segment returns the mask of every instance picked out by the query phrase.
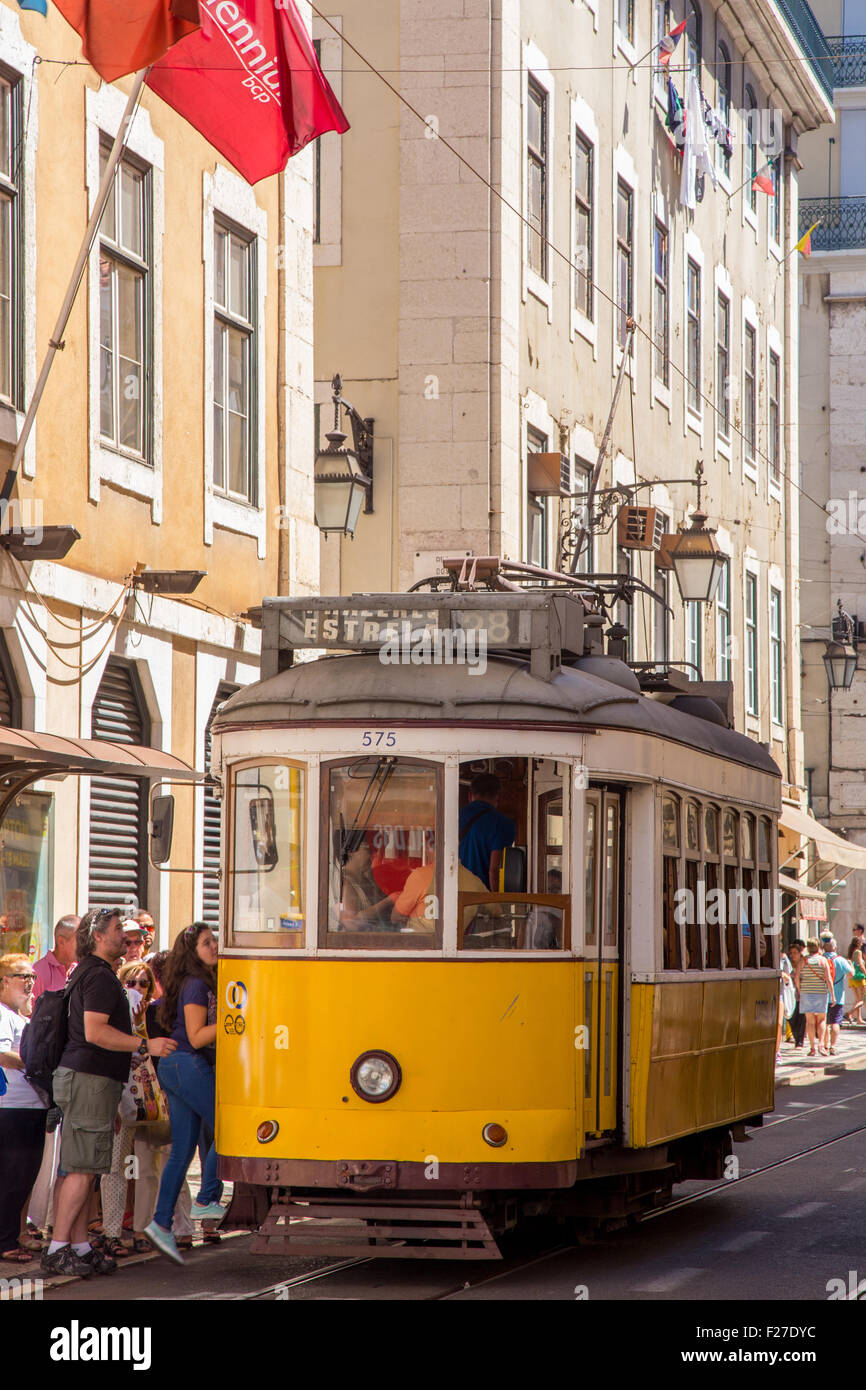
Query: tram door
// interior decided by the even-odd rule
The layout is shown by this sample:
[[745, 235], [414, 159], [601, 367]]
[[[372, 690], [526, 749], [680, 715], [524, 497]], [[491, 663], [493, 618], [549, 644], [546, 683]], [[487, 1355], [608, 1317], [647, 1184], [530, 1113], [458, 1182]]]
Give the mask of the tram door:
[[624, 792], [592, 786], [585, 795], [584, 867], [585, 921], [585, 952], [582, 1011], [587, 1032], [583, 1071], [584, 1125], [587, 1134], [599, 1134], [616, 1129], [618, 1120], [618, 1060], [620, 977], [622, 926], [623, 822]]

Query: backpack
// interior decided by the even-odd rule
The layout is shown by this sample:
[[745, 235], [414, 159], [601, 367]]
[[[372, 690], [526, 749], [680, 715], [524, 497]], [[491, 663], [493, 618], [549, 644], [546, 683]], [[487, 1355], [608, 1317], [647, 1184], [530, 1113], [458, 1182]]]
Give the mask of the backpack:
[[20, 1056], [24, 1066], [25, 1079], [48, 1095], [50, 1103], [54, 1104], [52, 1085], [54, 1072], [59, 1065], [68, 1040], [69, 1015], [68, 1000], [80, 971], [80, 966], [63, 990], [43, 992], [35, 1003], [30, 1021], [23, 1030], [20, 1043]]

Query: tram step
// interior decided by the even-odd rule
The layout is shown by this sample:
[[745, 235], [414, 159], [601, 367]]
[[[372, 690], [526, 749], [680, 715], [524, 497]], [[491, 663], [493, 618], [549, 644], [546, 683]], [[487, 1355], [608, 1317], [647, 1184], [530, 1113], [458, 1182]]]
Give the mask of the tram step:
[[273, 1204], [252, 1241], [252, 1253], [272, 1253], [278, 1250], [290, 1255], [361, 1255], [386, 1258], [441, 1259], [502, 1259], [501, 1254], [481, 1212], [471, 1207], [441, 1205], [433, 1203], [408, 1206], [395, 1203], [357, 1204], [350, 1200], [308, 1203], [283, 1200]]

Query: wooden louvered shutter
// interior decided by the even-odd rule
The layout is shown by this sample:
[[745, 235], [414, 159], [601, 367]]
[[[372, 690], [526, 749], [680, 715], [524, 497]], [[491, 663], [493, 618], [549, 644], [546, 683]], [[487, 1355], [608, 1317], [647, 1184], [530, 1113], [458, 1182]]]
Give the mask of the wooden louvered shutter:
[[[88, 900], [90, 906], [120, 905], [135, 899], [140, 907], [146, 907], [147, 862], [146, 843], [148, 795], [146, 781], [135, 778], [93, 778], [91, 782], [89, 883]], [[150, 739], [150, 725], [137, 674], [132, 664], [111, 656], [101, 681], [92, 709], [92, 737], [122, 744], [148, 745]]]
[[[210, 788], [206, 787], [204, 793], [203, 828], [203, 862], [204, 870], [202, 920], [215, 930], [219, 928], [219, 880], [221, 821], [221, 803], [215, 796]], [[240, 688], [223, 681], [218, 688], [205, 730], [204, 747], [204, 767], [206, 772], [210, 772], [211, 746], [211, 728], [218, 706]]]
[[0, 634], [0, 726], [9, 727], [20, 727], [20, 700], [18, 688], [4, 638]]

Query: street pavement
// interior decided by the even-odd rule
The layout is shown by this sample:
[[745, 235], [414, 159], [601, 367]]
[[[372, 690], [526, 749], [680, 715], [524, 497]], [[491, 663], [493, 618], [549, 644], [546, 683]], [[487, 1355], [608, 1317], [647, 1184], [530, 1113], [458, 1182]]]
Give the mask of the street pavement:
[[866, 1025], [855, 1025], [843, 1024], [836, 1048], [836, 1056], [809, 1058], [807, 1042], [800, 1050], [794, 1048], [793, 1042], [782, 1042], [781, 1059], [776, 1068], [776, 1090], [791, 1085], [802, 1085], [821, 1080], [826, 1076], [866, 1068]]

